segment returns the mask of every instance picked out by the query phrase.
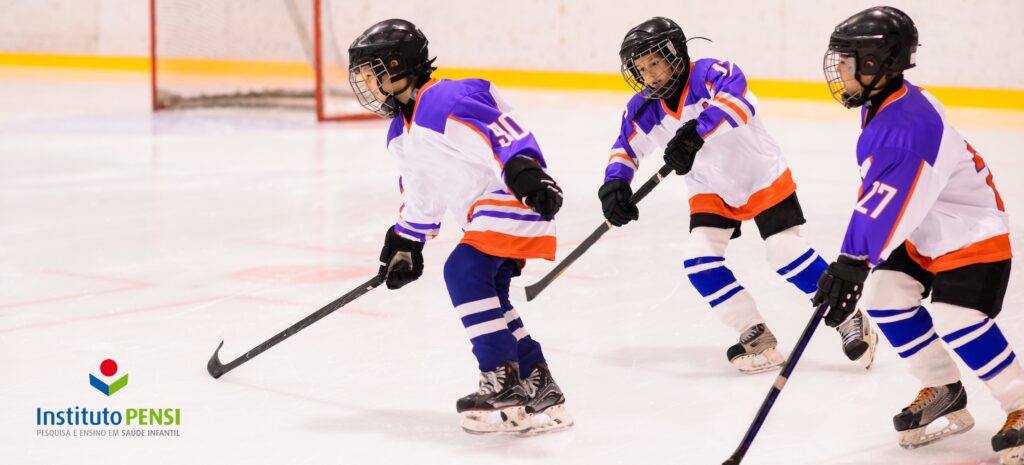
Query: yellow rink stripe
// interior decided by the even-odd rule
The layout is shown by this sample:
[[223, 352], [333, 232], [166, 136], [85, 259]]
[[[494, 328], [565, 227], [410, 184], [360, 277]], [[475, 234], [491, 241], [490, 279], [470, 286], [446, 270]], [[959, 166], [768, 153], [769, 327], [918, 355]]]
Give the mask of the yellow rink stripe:
[[[488, 80], [500, 86], [540, 89], [629, 91], [619, 73], [485, 69], [465, 68], [440, 68], [437, 77], [456, 79], [474, 77]], [[160, 68], [165, 71], [199, 75], [244, 75], [248, 76], [310, 78], [312, 74], [309, 65], [303, 62], [257, 61], [243, 61], [170, 58], [160, 60]], [[0, 52], [0, 66], [63, 68], [145, 72], [149, 70], [150, 61], [147, 57], [127, 56], [107, 56], [7, 53]], [[925, 87], [947, 106], [1018, 110], [1024, 110], [1024, 89], [971, 88], [965, 87], [927, 86]], [[759, 97], [802, 100], [831, 100], [824, 82], [750, 78], [749, 86]]]

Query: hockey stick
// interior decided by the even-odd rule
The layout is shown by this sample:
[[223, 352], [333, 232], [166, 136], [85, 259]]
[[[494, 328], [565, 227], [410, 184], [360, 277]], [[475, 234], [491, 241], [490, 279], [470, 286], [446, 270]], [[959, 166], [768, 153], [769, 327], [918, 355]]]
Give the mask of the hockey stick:
[[781, 372], [775, 380], [767, 395], [741, 442], [730, 458], [723, 463], [723, 465], [739, 465], [747, 452], [765, 420], [768, 414], [785, 385], [795, 366], [805, 349], [828, 308], [827, 303], [818, 306], [784, 365]]
[[[510, 290], [510, 298], [520, 301], [531, 301], [556, 279], [591, 247], [607, 232], [611, 229], [612, 225], [606, 220], [551, 271], [537, 282], [526, 287], [512, 286]], [[631, 199], [634, 205], [645, 197], [665, 178], [671, 173], [672, 168], [665, 164], [659, 171], [644, 183], [633, 195]]]
[[210, 375], [216, 379], [272, 347], [352, 301], [380, 285], [382, 281], [375, 275], [374, 277], [329, 304], [255, 347], [226, 365], [221, 363], [218, 354], [225, 342], [221, 342], [208, 362], [207, 369]]

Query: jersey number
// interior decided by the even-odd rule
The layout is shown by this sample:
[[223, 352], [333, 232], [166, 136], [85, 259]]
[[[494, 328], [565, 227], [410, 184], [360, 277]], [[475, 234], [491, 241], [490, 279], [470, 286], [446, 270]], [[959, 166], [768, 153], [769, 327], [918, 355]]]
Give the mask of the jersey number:
[[875, 181], [872, 186], [872, 190], [857, 203], [854, 211], [867, 215], [869, 210], [864, 206], [868, 201], [876, 195], [883, 196], [879, 203], [869, 215], [872, 219], [876, 219], [896, 195], [898, 191], [895, 187], [886, 184], [879, 181]]
[[531, 133], [513, 120], [510, 114], [502, 113], [495, 122], [488, 125], [488, 127], [497, 138], [498, 142], [501, 147], [508, 147], [512, 142], [520, 140]]

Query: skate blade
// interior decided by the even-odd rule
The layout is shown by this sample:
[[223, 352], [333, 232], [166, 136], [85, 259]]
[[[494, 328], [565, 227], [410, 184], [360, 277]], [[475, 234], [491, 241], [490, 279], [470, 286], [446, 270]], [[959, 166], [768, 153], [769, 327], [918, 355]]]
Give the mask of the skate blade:
[[931, 433], [926, 432], [928, 425], [915, 429], [899, 432], [899, 445], [904, 448], [908, 449], [912, 449], [924, 446], [953, 435], [964, 433], [970, 430], [974, 425], [974, 419], [966, 409], [962, 409], [948, 414], [943, 417], [948, 421], [947, 425], [939, 430]]
[[525, 430], [530, 428], [529, 417], [526, 413], [524, 405], [495, 410], [473, 410], [460, 413], [460, 425], [465, 432], [472, 434], [513, 433]]
[[530, 415], [528, 422], [530, 426], [529, 428], [518, 432], [517, 435], [525, 437], [558, 432], [567, 430], [574, 426], [574, 421], [563, 404], [559, 404], [551, 407], [541, 412]]
[[784, 364], [785, 358], [775, 348], [771, 348], [764, 351], [759, 354], [742, 355], [730, 361], [739, 371], [745, 374], [753, 374], [760, 373], [777, 369]]
[[873, 363], [878, 340], [878, 335], [873, 329], [867, 338], [868, 348], [857, 360], [865, 369], [870, 369]]
[[1024, 465], [1024, 446], [1018, 446], [1009, 448], [999, 451], [1000, 459], [1002, 465]]

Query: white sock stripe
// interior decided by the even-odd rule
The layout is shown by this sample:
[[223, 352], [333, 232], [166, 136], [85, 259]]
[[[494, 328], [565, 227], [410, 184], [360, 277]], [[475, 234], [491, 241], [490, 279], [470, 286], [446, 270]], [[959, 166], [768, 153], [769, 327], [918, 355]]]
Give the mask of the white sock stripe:
[[691, 275], [697, 273], [724, 266], [726, 262], [722, 261], [716, 261], [697, 265], [690, 267], [685, 267], [685, 270], [688, 275]]
[[1011, 347], [1007, 347], [1004, 351], [997, 356], [991, 361], [985, 365], [974, 371], [980, 376], [988, 373], [1001, 363], [1005, 361], [1013, 352]]
[[529, 334], [526, 330], [525, 327], [521, 327], [512, 333], [515, 337], [517, 341], [529, 336]]
[[936, 335], [934, 329], [930, 329], [927, 333], [901, 346], [893, 348], [899, 353], [901, 353], [914, 348], [928, 339]]
[[466, 330], [470, 339], [472, 339], [482, 335], [493, 333], [508, 329], [506, 322], [502, 319], [494, 319], [467, 327]]
[[914, 311], [905, 313], [898, 314], [890, 316], [883, 316], [879, 317], [877, 316], [869, 315], [871, 320], [878, 324], [889, 323], [910, 319], [916, 316], [922, 307], [918, 306]]
[[816, 252], [807, 259], [802, 263], [788, 273], [782, 276], [783, 279], [787, 280], [797, 275], [814, 263], [819, 256]]
[[504, 313], [504, 318], [506, 322], [511, 322], [519, 318], [519, 316], [515, 308], [513, 308], [508, 311]]
[[709, 303], [714, 301], [731, 291], [741, 286], [738, 282], [734, 282], [729, 285], [727, 285], [717, 292], [713, 294], [706, 297], [705, 298]]
[[455, 309], [460, 318], [477, 313], [489, 310], [500, 308], [500, 302], [497, 296], [465, 303], [455, 307]]
[[965, 345], [971, 342], [982, 335], [992, 327], [995, 323], [993, 319], [988, 319], [987, 323], [975, 330], [962, 336], [951, 342], [946, 342], [951, 348], [956, 349]]

